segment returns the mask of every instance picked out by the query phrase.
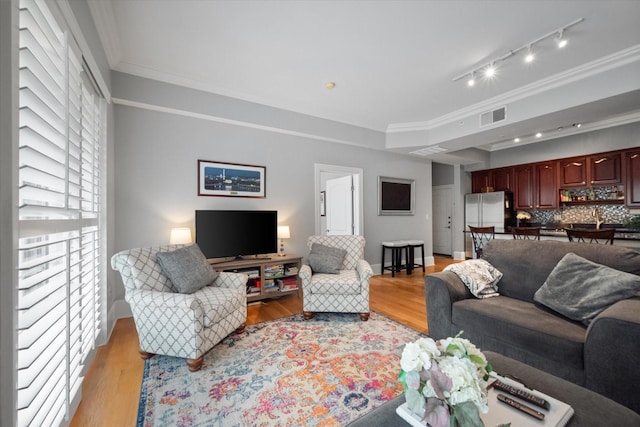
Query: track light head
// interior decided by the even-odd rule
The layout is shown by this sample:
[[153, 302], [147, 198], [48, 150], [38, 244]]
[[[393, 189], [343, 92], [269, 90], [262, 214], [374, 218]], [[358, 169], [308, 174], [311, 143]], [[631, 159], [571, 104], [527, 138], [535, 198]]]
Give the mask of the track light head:
[[472, 72], [469, 79], [467, 80], [467, 84], [470, 88], [471, 87], [475, 85], [475, 72]]
[[495, 76], [496, 71], [493, 61], [485, 70], [485, 77], [490, 78], [494, 76]]
[[531, 46], [529, 44], [527, 54], [525, 57], [525, 62], [528, 63], [532, 63], [535, 58], [535, 56]]
[[558, 48], [563, 48], [567, 45], [568, 41], [567, 40], [564, 36], [564, 29], [563, 29], [559, 31], [557, 37], [556, 36], [555, 41], [556, 43]]

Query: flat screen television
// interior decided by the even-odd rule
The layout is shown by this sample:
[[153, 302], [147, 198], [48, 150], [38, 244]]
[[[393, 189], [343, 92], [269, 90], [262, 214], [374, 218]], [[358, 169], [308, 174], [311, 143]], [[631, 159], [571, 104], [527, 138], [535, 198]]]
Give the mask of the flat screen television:
[[196, 242], [207, 258], [219, 258], [234, 257], [240, 260], [244, 257], [277, 253], [277, 211], [255, 210], [195, 210], [195, 228]]

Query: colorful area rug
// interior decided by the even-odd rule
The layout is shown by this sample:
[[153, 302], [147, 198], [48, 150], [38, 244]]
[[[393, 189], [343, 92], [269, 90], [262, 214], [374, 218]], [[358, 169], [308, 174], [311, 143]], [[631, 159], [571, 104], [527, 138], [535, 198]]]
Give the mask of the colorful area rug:
[[379, 314], [372, 313], [369, 321], [361, 322], [357, 314], [340, 314], [320, 313], [307, 322], [299, 315], [248, 326], [244, 334], [232, 334], [206, 354], [201, 372], [190, 373], [183, 359], [156, 355], [145, 362], [137, 422], [137, 426], [343, 426], [400, 394], [403, 387], [396, 381], [400, 370], [400, 356], [405, 343], [416, 340], [422, 334]]

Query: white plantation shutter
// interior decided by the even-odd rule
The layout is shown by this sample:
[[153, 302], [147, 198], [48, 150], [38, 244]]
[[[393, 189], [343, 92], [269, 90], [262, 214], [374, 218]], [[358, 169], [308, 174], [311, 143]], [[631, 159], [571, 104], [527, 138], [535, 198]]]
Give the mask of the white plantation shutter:
[[17, 408], [17, 421], [19, 426], [59, 425], [68, 420], [78, 400], [84, 365], [92, 356], [100, 329], [102, 310], [101, 301], [105, 286], [104, 180], [105, 160], [104, 140], [106, 119], [103, 100], [95, 94], [83, 71], [82, 57], [43, 0], [20, 0], [19, 103], [19, 242]]

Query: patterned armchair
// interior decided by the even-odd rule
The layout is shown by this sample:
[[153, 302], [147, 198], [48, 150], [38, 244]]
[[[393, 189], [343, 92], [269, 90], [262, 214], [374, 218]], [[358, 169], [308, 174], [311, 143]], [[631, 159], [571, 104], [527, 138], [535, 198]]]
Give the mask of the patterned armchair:
[[314, 243], [339, 248], [347, 251], [342, 267], [338, 274], [327, 274], [319, 273], [313, 274], [310, 266], [305, 264], [300, 269], [299, 276], [302, 280], [303, 300], [303, 314], [306, 320], [312, 318], [314, 312], [339, 312], [358, 313], [363, 321], [368, 320], [370, 312], [369, 303], [369, 280], [373, 273], [371, 267], [367, 261], [363, 259], [365, 242], [364, 237], [353, 235], [331, 235], [329, 236], [309, 236], [308, 241], [309, 250]]
[[191, 294], [178, 293], [156, 260], [155, 253], [173, 250], [185, 245], [168, 245], [127, 250], [115, 254], [111, 259], [112, 268], [120, 272], [125, 286], [125, 299], [131, 307], [139, 339], [141, 356], [146, 359], [156, 354], [185, 358], [190, 371], [199, 371], [202, 365], [204, 354], [234, 330], [241, 332], [246, 324], [246, 288], [247, 276], [243, 274], [221, 272], [213, 283]]

